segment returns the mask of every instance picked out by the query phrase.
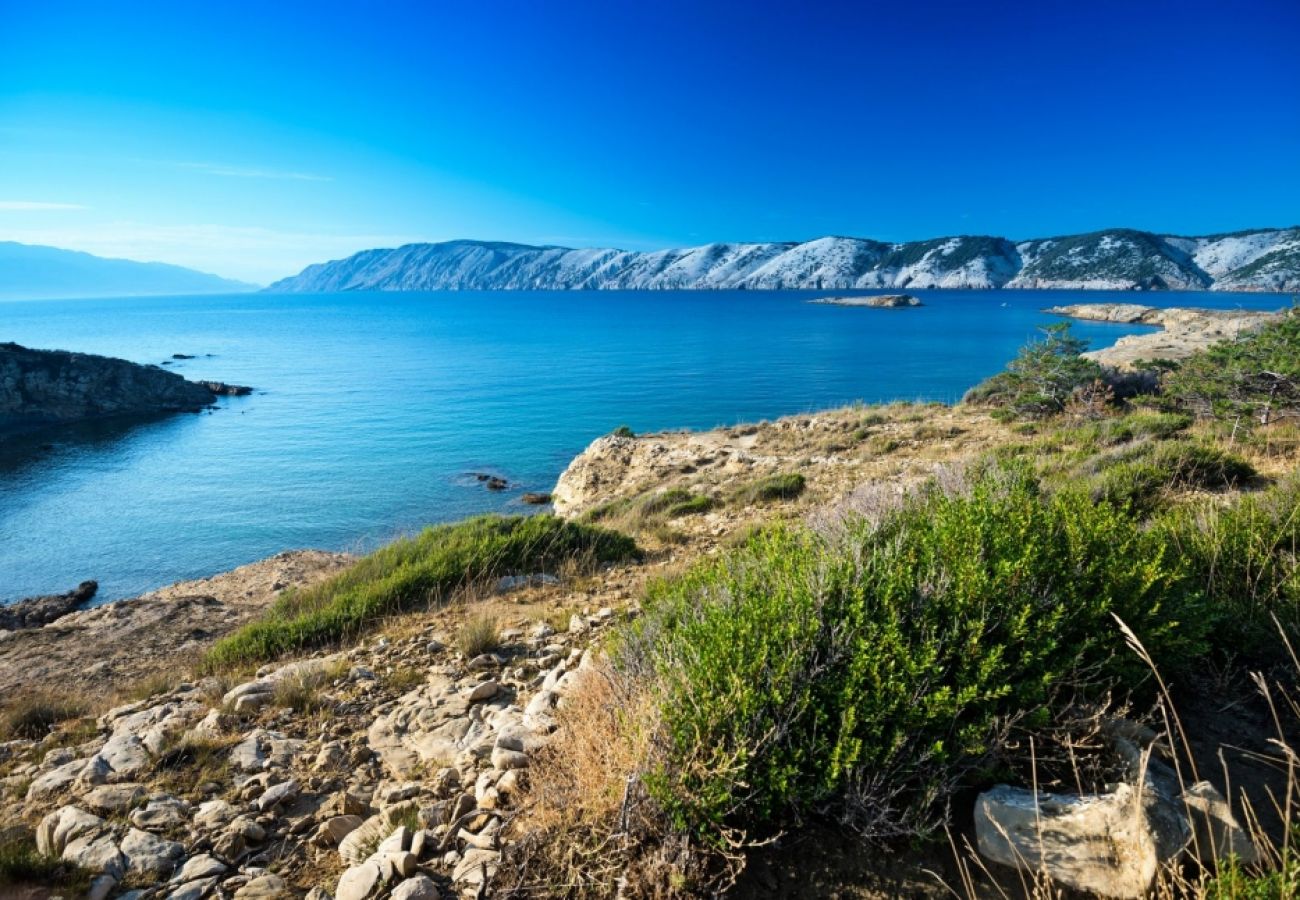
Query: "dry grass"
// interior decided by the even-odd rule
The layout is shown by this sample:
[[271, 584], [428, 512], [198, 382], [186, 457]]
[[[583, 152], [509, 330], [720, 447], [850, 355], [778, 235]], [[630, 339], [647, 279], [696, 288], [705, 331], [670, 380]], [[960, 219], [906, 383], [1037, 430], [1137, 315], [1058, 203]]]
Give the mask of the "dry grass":
[[608, 669], [599, 667], [589, 670], [556, 713], [560, 728], [529, 768], [529, 784], [513, 827], [519, 841], [511, 846], [493, 885], [501, 897], [658, 898], [711, 895], [720, 882], [715, 859], [676, 835], [647, 796], [640, 779], [652, 758], [657, 725], [656, 707], [649, 695], [628, 693], [628, 685]]
[[500, 626], [497, 617], [489, 613], [479, 613], [472, 616], [460, 626], [454, 639], [455, 646], [465, 658], [470, 659], [495, 650], [500, 646]]
[[0, 741], [19, 739], [38, 740], [44, 739], [62, 723], [86, 715], [88, 708], [79, 699], [50, 692], [39, 691], [20, 695], [6, 702], [0, 715]]

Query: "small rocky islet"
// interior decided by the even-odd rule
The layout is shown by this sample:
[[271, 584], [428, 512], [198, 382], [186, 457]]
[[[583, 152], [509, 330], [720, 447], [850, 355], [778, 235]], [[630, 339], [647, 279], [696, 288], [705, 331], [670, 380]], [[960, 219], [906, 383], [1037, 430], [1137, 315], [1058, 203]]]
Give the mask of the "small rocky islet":
[[920, 299], [910, 294], [885, 294], [883, 295], [857, 296], [838, 296], [814, 299], [807, 302], [813, 304], [852, 307], [887, 309], [900, 309], [918, 307], [924, 305]]

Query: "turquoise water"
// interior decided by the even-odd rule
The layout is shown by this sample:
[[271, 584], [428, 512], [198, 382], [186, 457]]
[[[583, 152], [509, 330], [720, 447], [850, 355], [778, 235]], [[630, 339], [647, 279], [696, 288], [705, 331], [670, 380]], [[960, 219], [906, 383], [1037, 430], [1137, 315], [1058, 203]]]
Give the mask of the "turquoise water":
[[[568, 461], [594, 438], [624, 423], [638, 431], [707, 427], [815, 410], [860, 400], [957, 400], [968, 386], [996, 371], [1037, 328], [1054, 320], [1039, 310], [1053, 304], [1108, 301], [1277, 308], [1279, 298], [1259, 295], [918, 291], [926, 306], [909, 310], [848, 309], [807, 304], [818, 292], [493, 293], [274, 295], [0, 303], [0, 339], [159, 363], [177, 352], [199, 356], [172, 367], [187, 376], [255, 385], [257, 395], [224, 400], [216, 411], [137, 424], [80, 428], [0, 443], [0, 602], [71, 587], [86, 577], [101, 581], [100, 599], [117, 599], [181, 579], [200, 577], [291, 548], [364, 549], [428, 524], [488, 511], [524, 511], [518, 497], [523, 490], [549, 490]], [[1080, 323], [1076, 331], [1099, 346], [1140, 328]], [[503, 474], [517, 489], [493, 495], [468, 476], [474, 470]]]

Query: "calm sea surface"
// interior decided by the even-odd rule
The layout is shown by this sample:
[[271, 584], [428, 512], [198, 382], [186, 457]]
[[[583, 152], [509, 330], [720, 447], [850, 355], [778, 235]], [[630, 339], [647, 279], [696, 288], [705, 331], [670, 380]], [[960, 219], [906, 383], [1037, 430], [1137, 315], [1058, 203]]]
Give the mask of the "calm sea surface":
[[[198, 356], [170, 367], [186, 376], [254, 385], [255, 396], [226, 399], [211, 414], [184, 414], [143, 424], [83, 427], [0, 443], [0, 604], [98, 579], [101, 600], [117, 599], [181, 579], [200, 577], [291, 548], [365, 549], [421, 526], [488, 511], [522, 511], [522, 490], [549, 490], [568, 461], [594, 438], [624, 423], [638, 431], [706, 427], [804, 412], [858, 401], [957, 400], [968, 386], [999, 369], [1038, 328], [1055, 320], [1039, 310], [1053, 304], [1100, 301], [1277, 309], [1284, 300], [1262, 295], [918, 291], [926, 306], [905, 311], [810, 306], [805, 300], [827, 292], [409, 293], [0, 302], [0, 341], [110, 355], [157, 364], [178, 353]], [[1098, 347], [1142, 328], [1079, 322], [1075, 330]], [[493, 495], [466, 475], [479, 470], [504, 475], [517, 489]]]

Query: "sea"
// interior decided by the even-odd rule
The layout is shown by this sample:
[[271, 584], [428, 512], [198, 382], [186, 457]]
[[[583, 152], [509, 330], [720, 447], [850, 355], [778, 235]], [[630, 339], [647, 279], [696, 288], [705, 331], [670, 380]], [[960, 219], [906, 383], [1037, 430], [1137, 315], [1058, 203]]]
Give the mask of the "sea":
[[[1059, 304], [1111, 302], [1272, 309], [1285, 305], [1276, 294], [919, 290], [923, 306], [909, 309], [846, 308], [807, 303], [827, 291], [532, 292], [349, 293], [0, 302], [0, 341], [113, 356], [166, 367], [186, 377], [252, 385], [252, 396], [222, 399], [213, 410], [140, 422], [101, 422], [0, 439], [0, 603], [70, 589], [85, 578], [99, 581], [98, 603], [127, 597], [180, 580], [203, 577], [295, 547], [363, 552], [422, 527], [481, 513], [531, 513], [519, 498], [524, 491], [548, 492], [570, 460], [594, 439], [623, 425], [639, 432], [706, 428], [811, 412], [857, 402], [958, 401], [966, 389], [1002, 368], [1020, 346], [1058, 319], [1042, 310]], [[1096, 348], [1146, 327], [1079, 322], [1073, 330]], [[511, 486], [501, 493], [488, 491], [475, 473], [503, 476]]]

